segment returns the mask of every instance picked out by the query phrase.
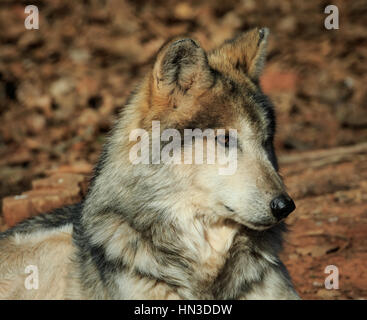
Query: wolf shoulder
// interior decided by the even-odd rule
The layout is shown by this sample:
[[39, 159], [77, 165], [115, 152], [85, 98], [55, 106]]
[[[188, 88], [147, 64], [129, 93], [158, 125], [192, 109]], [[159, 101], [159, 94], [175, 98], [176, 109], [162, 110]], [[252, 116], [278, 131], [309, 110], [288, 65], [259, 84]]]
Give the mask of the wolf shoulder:
[[14, 227], [0, 234], [0, 299], [63, 299], [65, 290], [65, 281], [70, 265], [69, 258], [73, 252], [72, 239], [72, 227], [73, 216], [78, 214], [80, 204], [72, 206], [58, 209], [53, 212], [34, 217], [26, 220]]

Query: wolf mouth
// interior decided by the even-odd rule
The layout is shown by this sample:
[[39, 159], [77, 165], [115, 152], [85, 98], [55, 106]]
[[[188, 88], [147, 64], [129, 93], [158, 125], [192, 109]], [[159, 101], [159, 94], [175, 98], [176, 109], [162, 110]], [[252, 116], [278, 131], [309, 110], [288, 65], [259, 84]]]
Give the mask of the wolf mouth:
[[227, 209], [227, 210], [231, 212], [236, 212], [234, 210], [226, 205], [223, 206]]
[[[272, 227], [278, 223], [260, 223], [248, 222], [244, 223], [242, 222], [241, 224], [248, 228], [252, 230], [261, 231]], [[232, 213], [236, 213], [236, 211], [230, 207], [226, 205], [223, 205], [228, 211]]]

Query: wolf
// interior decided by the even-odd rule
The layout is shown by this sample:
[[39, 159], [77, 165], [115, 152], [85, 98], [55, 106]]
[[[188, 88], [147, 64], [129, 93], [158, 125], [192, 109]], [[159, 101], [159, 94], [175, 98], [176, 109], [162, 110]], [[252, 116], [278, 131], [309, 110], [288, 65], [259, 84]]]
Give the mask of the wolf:
[[[284, 219], [296, 208], [278, 172], [278, 166], [273, 144], [275, 129], [274, 107], [261, 89], [259, 78], [265, 63], [268, 28], [255, 28], [242, 33], [207, 53], [196, 40], [183, 37], [170, 40], [158, 51], [155, 61], [121, 111], [102, 152], [87, 194], [83, 202], [31, 218], [0, 234], [0, 298], [7, 299], [299, 299], [287, 271], [278, 256], [282, 246], [282, 238], [286, 228]], [[129, 140], [129, 133], [138, 127], [150, 132], [153, 121], [160, 121], [161, 128], [237, 129], [237, 169], [233, 175], [218, 175], [218, 164], [132, 164], [129, 158], [129, 151], [135, 142]], [[37, 267], [37, 289], [24, 287], [29, 275], [25, 271], [28, 265]], [[228, 137], [214, 137], [228, 149]]]

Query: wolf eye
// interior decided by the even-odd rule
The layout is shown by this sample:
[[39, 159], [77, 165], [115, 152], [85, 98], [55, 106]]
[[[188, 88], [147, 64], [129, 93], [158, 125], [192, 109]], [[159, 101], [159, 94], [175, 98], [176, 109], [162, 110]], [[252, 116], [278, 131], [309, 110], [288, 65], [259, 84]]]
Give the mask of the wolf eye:
[[223, 146], [227, 148], [229, 147], [229, 136], [227, 133], [226, 135], [222, 135], [216, 136], [216, 141], [217, 141]]

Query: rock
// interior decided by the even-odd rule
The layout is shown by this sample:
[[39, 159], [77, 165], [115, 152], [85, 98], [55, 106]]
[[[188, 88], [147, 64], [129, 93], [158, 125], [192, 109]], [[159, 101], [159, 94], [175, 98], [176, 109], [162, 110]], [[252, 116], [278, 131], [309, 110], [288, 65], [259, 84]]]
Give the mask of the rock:
[[67, 173], [57, 173], [45, 179], [40, 179], [32, 181], [32, 185], [33, 189], [45, 189], [54, 188], [58, 189], [62, 188], [67, 189], [77, 188], [79, 184], [80, 183], [84, 180], [84, 176], [79, 174]]
[[43, 179], [33, 180], [32, 185], [33, 189], [25, 192], [20, 195], [7, 197], [3, 199], [3, 204], [2, 208], [4, 220], [8, 227], [12, 227], [23, 220], [32, 216], [48, 212], [60, 207], [73, 204], [81, 201], [82, 197], [86, 193], [88, 184], [86, 176], [80, 174], [70, 173], [63, 173], [59, 172], [54, 174], [49, 177]]
[[8, 227], [11, 227], [23, 220], [31, 216], [32, 213], [31, 204], [27, 196], [19, 197], [21, 196], [10, 196], [12, 197], [7, 197], [3, 199], [2, 208], [4, 221]]

